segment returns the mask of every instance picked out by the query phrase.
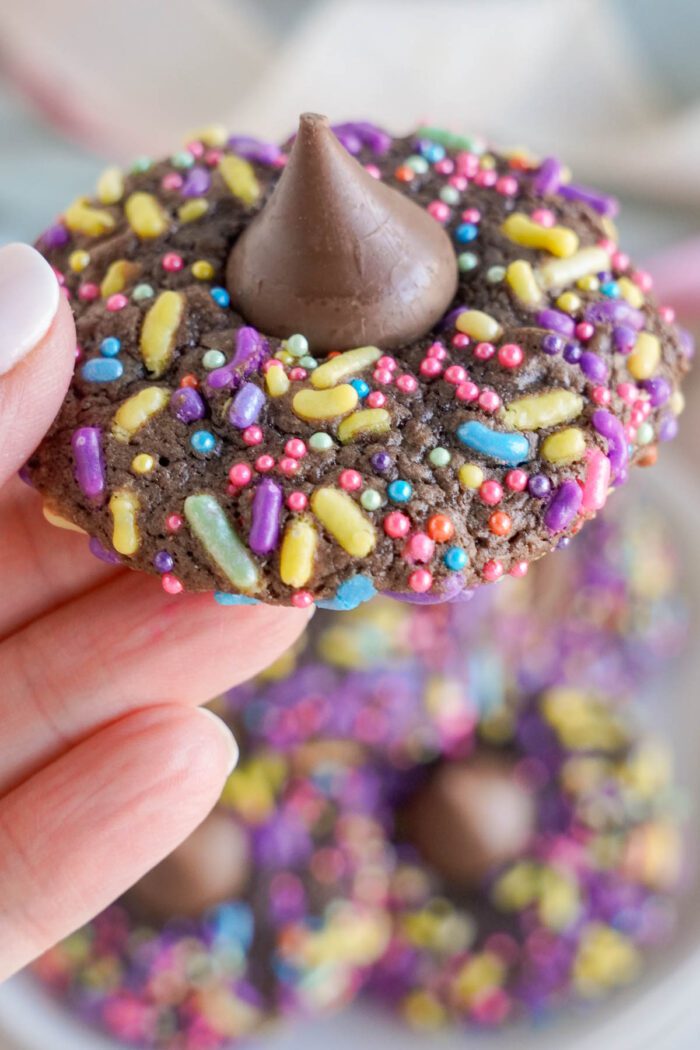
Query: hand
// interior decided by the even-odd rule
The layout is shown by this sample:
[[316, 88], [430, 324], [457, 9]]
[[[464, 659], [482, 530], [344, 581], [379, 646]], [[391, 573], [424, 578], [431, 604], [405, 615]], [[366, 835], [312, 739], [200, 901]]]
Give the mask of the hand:
[[109, 903], [184, 839], [212, 808], [238, 755], [234, 739], [221, 721], [196, 706], [261, 669], [293, 642], [306, 623], [308, 613], [266, 607], [222, 608], [208, 595], [167, 596], [153, 579], [99, 561], [87, 553], [84, 536], [50, 526], [42, 517], [39, 496], [14, 476], [54, 418], [70, 381], [76, 339], [71, 312], [46, 261], [27, 245], [0, 248], [0, 979], [8, 976]]

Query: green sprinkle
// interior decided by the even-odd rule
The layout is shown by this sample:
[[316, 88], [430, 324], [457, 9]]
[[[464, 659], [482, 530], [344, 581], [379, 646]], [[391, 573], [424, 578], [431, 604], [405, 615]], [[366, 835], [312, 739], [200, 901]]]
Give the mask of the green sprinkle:
[[496, 284], [502, 282], [505, 277], [506, 269], [502, 266], [491, 266], [486, 273], [486, 278], [489, 283]]
[[636, 439], [640, 445], [646, 445], [654, 440], [654, 430], [652, 425], [648, 422], [644, 422], [638, 427]]
[[313, 370], [318, 367], [318, 361], [313, 357], [309, 355], [305, 355], [305, 356], [299, 359], [299, 364], [303, 367], [308, 370]]
[[437, 447], [430, 452], [428, 457], [431, 464], [437, 467], [445, 467], [451, 462], [451, 454], [445, 447]]
[[245, 546], [241, 541], [224, 511], [215, 498], [207, 493], [188, 496], [184, 503], [184, 511], [185, 517], [192, 531], [219, 569], [240, 592], [249, 594], [259, 590], [259, 575], [257, 567]]
[[440, 199], [445, 203], [449, 205], [456, 205], [460, 199], [459, 191], [455, 187], [447, 185], [441, 189], [439, 195]]
[[477, 267], [478, 263], [478, 258], [476, 254], [472, 252], [464, 252], [459, 254], [458, 259], [458, 263], [460, 271], [467, 272]]
[[212, 370], [220, 367], [224, 365], [226, 361], [226, 357], [224, 353], [217, 349], [208, 349], [202, 357], [202, 366], [208, 370]]
[[143, 283], [136, 285], [132, 292], [132, 299], [136, 302], [140, 302], [152, 298], [154, 295], [154, 288], [149, 284]]
[[135, 159], [132, 164], [130, 169], [131, 173], [142, 173], [147, 171], [151, 168], [152, 164], [151, 158], [144, 156], [142, 156]]
[[171, 156], [170, 160], [173, 166], [180, 168], [190, 168], [194, 163], [195, 158], [193, 156], [190, 152], [185, 150], [186, 151], [180, 151]]
[[427, 172], [429, 168], [429, 163], [425, 158], [419, 155], [410, 155], [405, 162], [405, 166], [409, 168], [418, 174], [423, 174]]
[[432, 126], [421, 126], [418, 130], [418, 135], [429, 139], [451, 149], [468, 151], [477, 154], [484, 153], [484, 143], [474, 136], [460, 135], [443, 128]]
[[308, 355], [309, 347], [307, 339], [302, 334], [294, 334], [287, 339], [284, 345], [285, 349], [293, 356], [299, 358]]
[[381, 494], [375, 490], [371, 489], [366, 489], [361, 495], [360, 500], [362, 507], [368, 511], [375, 511], [381, 506], [383, 502]]
[[333, 447], [334, 442], [329, 434], [322, 432], [315, 432], [309, 439], [309, 445], [312, 450], [319, 452], [327, 451]]

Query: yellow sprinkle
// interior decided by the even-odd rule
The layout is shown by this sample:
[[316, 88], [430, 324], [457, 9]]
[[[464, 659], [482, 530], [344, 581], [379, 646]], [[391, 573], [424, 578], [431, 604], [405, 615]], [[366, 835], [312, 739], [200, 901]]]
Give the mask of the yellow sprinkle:
[[540, 452], [541, 457], [552, 464], [561, 465], [567, 465], [580, 460], [585, 456], [587, 446], [583, 432], [578, 428], [573, 427], [559, 431], [548, 436], [541, 445]]
[[362, 558], [367, 556], [374, 548], [376, 541], [376, 531], [372, 523], [362, 512], [350, 495], [342, 490], [331, 488], [319, 488], [311, 495], [311, 509], [327, 530], [347, 553], [354, 557]]
[[621, 717], [602, 701], [593, 695], [579, 689], [561, 686], [549, 689], [540, 699], [540, 709], [544, 718], [554, 730], [563, 746], [573, 751], [597, 750], [611, 753], [625, 744], [627, 737]]
[[307, 420], [324, 420], [336, 418], [345, 415], [354, 409], [358, 401], [358, 393], [352, 385], [344, 384], [328, 390], [318, 391], [306, 388], [299, 391], [295, 394], [292, 403], [293, 410], [298, 417]]
[[260, 186], [255, 174], [254, 170], [249, 162], [242, 158], [234, 155], [229, 155], [222, 158], [219, 165], [219, 170], [225, 183], [232, 194], [248, 206], [253, 205], [258, 199], [260, 195]]
[[134, 280], [140, 271], [140, 266], [136, 263], [128, 260], [120, 259], [112, 263], [109, 267], [106, 274], [101, 283], [100, 288], [101, 296], [105, 298], [123, 291], [127, 284]]
[[66, 225], [71, 231], [93, 237], [99, 236], [112, 230], [115, 226], [115, 218], [107, 211], [89, 205], [87, 198], [79, 198], [68, 207], [63, 216]]
[[645, 302], [645, 296], [640, 287], [626, 277], [623, 276], [618, 278], [617, 283], [619, 289], [622, 296], [630, 305], [636, 309], [642, 308]]
[[510, 214], [503, 224], [502, 231], [510, 240], [517, 244], [525, 247], [543, 250], [560, 258], [567, 258], [573, 255], [578, 248], [579, 240], [575, 231], [567, 227], [558, 226], [546, 227], [535, 222], [523, 213], [517, 213]]
[[116, 167], [109, 167], [101, 173], [98, 179], [97, 186], [97, 196], [100, 203], [107, 205], [116, 203], [120, 201], [124, 192], [124, 179], [122, 171]]
[[537, 896], [539, 885], [539, 868], [533, 861], [522, 861], [515, 864], [501, 875], [494, 885], [492, 893], [494, 903], [497, 907], [507, 911], [519, 911], [533, 903]]
[[669, 406], [673, 414], [677, 416], [681, 415], [685, 408], [685, 395], [679, 390], [674, 392], [669, 400]]
[[318, 540], [318, 532], [309, 518], [295, 518], [287, 525], [282, 542], [280, 557], [280, 577], [285, 584], [291, 587], [298, 588], [304, 586], [312, 576]]
[[90, 260], [90, 256], [88, 252], [83, 250], [76, 250], [71, 253], [69, 257], [69, 266], [72, 271], [78, 273], [82, 272], [89, 264]]
[[593, 274], [588, 274], [578, 279], [576, 285], [580, 290], [588, 292], [597, 291], [600, 285], [598, 277]]
[[573, 420], [582, 412], [584, 402], [582, 396], [574, 392], [563, 389], [559, 389], [536, 395], [530, 395], [512, 402], [500, 414], [505, 424], [518, 430], [536, 430], [555, 426]]
[[454, 990], [460, 1002], [468, 1005], [474, 1002], [487, 991], [502, 984], [505, 976], [504, 962], [494, 953], [485, 951], [471, 957], [461, 968], [457, 974], [454, 983]]
[[581, 300], [579, 296], [572, 292], [564, 292], [556, 299], [556, 304], [559, 309], [569, 314], [574, 314], [581, 306]]
[[275, 353], [275, 359], [286, 365], [291, 365], [295, 360], [291, 353], [284, 349], [281, 349]]
[[552, 869], [546, 869], [541, 872], [540, 879], [538, 912], [542, 922], [551, 929], [561, 930], [571, 925], [578, 918], [580, 911], [580, 896], [576, 881], [563, 873]]
[[185, 145], [198, 141], [211, 148], [219, 148], [225, 145], [228, 135], [226, 128], [222, 125], [218, 124], [210, 124], [194, 132], [185, 139]]
[[421, 989], [408, 993], [402, 1004], [402, 1011], [407, 1023], [415, 1028], [430, 1031], [440, 1028], [445, 1022], [446, 1018], [445, 1011], [439, 1000], [430, 992]]
[[282, 396], [287, 393], [290, 385], [290, 381], [283, 367], [279, 366], [268, 367], [268, 369], [265, 373], [265, 382], [267, 393], [274, 398]]
[[138, 498], [134, 492], [123, 489], [113, 493], [109, 502], [109, 507], [113, 520], [113, 533], [112, 542], [115, 550], [122, 555], [131, 556], [139, 549], [140, 541], [136, 520], [139, 507]]
[[632, 831], [626, 848], [625, 870], [632, 878], [654, 889], [670, 889], [675, 886], [682, 870], [683, 848], [679, 827], [667, 822], [657, 821], [638, 826]]
[[158, 237], [167, 231], [170, 220], [158, 200], [153, 195], [139, 191], [130, 195], [126, 201], [124, 208], [127, 221], [135, 233], [142, 239], [150, 239]]
[[140, 351], [147, 369], [155, 377], [161, 376], [168, 366], [174, 350], [177, 331], [182, 319], [184, 308], [184, 298], [181, 293], [168, 290], [161, 293], [147, 312], [142, 327], [140, 339]]
[[517, 298], [527, 306], [534, 307], [541, 302], [542, 294], [536, 280], [531, 264], [525, 260], [517, 260], [509, 264], [506, 271], [506, 280]]
[[627, 359], [627, 369], [636, 380], [644, 380], [651, 377], [659, 364], [661, 356], [661, 350], [658, 338], [650, 332], [639, 332], [633, 350]]
[[364, 437], [374, 437], [385, 433], [389, 430], [391, 421], [389, 413], [386, 409], [380, 408], [376, 409], [367, 409], [355, 412], [341, 421], [338, 427], [337, 434], [338, 438], [344, 445]]
[[143, 475], [151, 472], [155, 465], [154, 457], [146, 453], [140, 453], [132, 459], [131, 468], [135, 473]]
[[470, 463], [466, 463], [459, 469], [459, 481], [463, 488], [470, 489], [478, 489], [484, 481], [484, 474], [482, 469], [478, 465]]
[[595, 922], [589, 924], [582, 933], [579, 947], [573, 966], [573, 980], [580, 994], [589, 998], [596, 998], [612, 988], [627, 984], [633, 980], [639, 970], [640, 960], [639, 954], [630, 940], [615, 929], [602, 923]]
[[459, 314], [455, 323], [458, 330], [476, 340], [494, 342], [500, 335], [502, 330], [501, 326], [495, 318], [490, 315], [478, 310], [468, 310]]
[[585, 247], [569, 258], [555, 260], [546, 263], [538, 268], [538, 279], [541, 286], [546, 290], [568, 286], [585, 276], [608, 270], [610, 266], [610, 259], [608, 253], [598, 246]]
[[311, 377], [311, 383], [317, 389], [327, 389], [367, 368], [379, 359], [381, 352], [376, 346], [366, 346], [350, 350], [331, 358], [312, 372]]
[[81, 534], [85, 534], [85, 530], [54, 511], [45, 504], [41, 507], [43, 515], [46, 521], [53, 526], [68, 531], [72, 531]]
[[182, 204], [179, 208], [177, 213], [179, 220], [183, 223], [189, 223], [197, 220], [202, 217], [208, 211], [209, 205], [208, 201], [203, 198], [194, 198]]
[[117, 440], [128, 442], [135, 433], [148, 422], [151, 417], [163, 410], [169, 400], [169, 391], [165, 388], [152, 386], [144, 388], [121, 404], [114, 415], [112, 426], [112, 434]]
[[192, 270], [193, 276], [199, 280], [210, 280], [214, 275], [215, 271], [213, 266], [209, 261], [203, 260], [198, 260], [193, 263], [191, 268]]

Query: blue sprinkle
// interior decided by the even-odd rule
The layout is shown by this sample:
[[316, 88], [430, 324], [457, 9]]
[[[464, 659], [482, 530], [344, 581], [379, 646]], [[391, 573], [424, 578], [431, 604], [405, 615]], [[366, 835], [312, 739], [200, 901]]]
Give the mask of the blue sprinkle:
[[237, 594], [232, 594], [224, 592], [214, 592], [214, 598], [217, 603], [222, 606], [242, 606], [255, 605], [259, 603], [257, 599], [245, 595]]
[[198, 430], [193, 433], [190, 439], [190, 442], [194, 450], [200, 453], [206, 454], [214, 450], [216, 446], [216, 438], [211, 432], [204, 430]]
[[371, 580], [363, 574], [359, 574], [341, 583], [334, 598], [317, 602], [318, 607], [338, 611], [349, 611], [374, 597], [376, 590]]
[[83, 366], [81, 372], [82, 378], [89, 382], [104, 383], [111, 382], [120, 378], [123, 373], [123, 366], [122, 362], [115, 358], [98, 357], [88, 361]]
[[612, 280], [610, 281], [606, 281], [601, 284], [599, 288], [600, 292], [607, 297], [613, 299], [618, 299], [621, 293], [618, 283]]
[[387, 490], [387, 494], [390, 500], [395, 503], [405, 503], [409, 501], [413, 493], [412, 485], [407, 481], [402, 479], [398, 479], [390, 483]]
[[444, 555], [443, 560], [447, 568], [451, 571], [458, 571], [464, 568], [467, 564], [469, 560], [467, 555], [463, 548], [455, 546], [449, 548]]
[[370, 391], [370, 387], [363, 379], [354, 379], [350, 381], [350, 385], [355, 389], [360, 399], [366, 398]]
[[210, 293], [211, 296], [220, 307], [225, 308], [230, 305], [230, 296], [227, 290], [222, 287], [216, 286], [211, 288]]
[[119, 339], [115, 337], [107, 337], [100, 343], [100, 353], [105, 357], [114, 357], [118, 355], [121, 349], [121, 343]]
[[209, 919], [216, 938], [228, 942], [238, 943], [246, 950], [252, 942], [255, 925], [253, 914], [249, 906], [241, 902], [233, 902], [220, 905], [214, 908], [210, 914]]
[[523, 435], [515, 432], [501, 432], [492, 430], [476, 420], [461, 424], [457, 429], [457, 436], [461, 443], [491, 459], [513, 466], [517, 466], [529, 459], [531, 455], [529, 440]]
[[444, 147], [437, 143], [429, 141], [421, 142], [420, 149], [421, 154], [431, 163], [435, 163], [444, 159], [446, 151]]
[[471, 223], [463, 223], [458, 226], [455, 231], [455, 237], [458, 242], [464, 244], [474, 241], [478, 235], [478, 227]]

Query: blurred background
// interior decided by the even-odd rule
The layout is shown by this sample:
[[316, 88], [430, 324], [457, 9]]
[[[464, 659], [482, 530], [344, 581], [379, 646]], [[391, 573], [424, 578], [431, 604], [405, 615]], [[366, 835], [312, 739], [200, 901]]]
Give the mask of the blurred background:
[[[573, 166], [577, 176], [617, 193], [624, 203], [619, 223], [623, 246], [655, 273], [661, 299], [676, 306], [684, 323], [697, 329], [700, 316], [700, 4], [695, 0], [406, 0], [130, 0], [97, 5], [93, 0], [6, 0], [0, 6], [0, 240], [33, 239], [76, 194], [91, 186], [106, 162], [171, 152], [195, 129], [216, 120], [239, 132], [280, 138], [292, 131], [300, 110], [325, 111], [334, 121], [368, 118], [401, 133], [422, 120], [483, 135], [498, 143], [555, 152]], [[683, 1023], [667, 1037], [668, 1050], [689, 1050], [700, 1045], [700, 1015], [690, 987]], [[696, 379], [676, 457], [677, 476], [688, 477], [682, 457], [694, 454], [700, 431], [700, 406], [693, 406]], [[0, 1034], [0, 1050], [14, 1050], [16, 1044]], [[676, 717], [690, 718], [687, 695]]]

